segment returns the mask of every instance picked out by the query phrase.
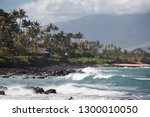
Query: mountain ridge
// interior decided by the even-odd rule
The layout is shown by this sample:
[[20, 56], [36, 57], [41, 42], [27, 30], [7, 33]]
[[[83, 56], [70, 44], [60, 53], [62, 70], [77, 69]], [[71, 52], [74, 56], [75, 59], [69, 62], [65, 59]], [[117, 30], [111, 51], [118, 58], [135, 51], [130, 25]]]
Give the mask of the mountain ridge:
[[140, 45], [145, 47], [150, 45], [150, 13], [147, 13], [145, 14], [124, 15], [94, 15], [81, 17], [81, 18], [65, 22], [57, 23], [55, 24], [61, 29], [67, 32], [71, 32], [75, 33], [79, 32], [79, 31], [83, 33], [87, 39], [92, 40], [99, 40], [100, 42], [105, 44], [112, 43], [121, 47], [125, 48], [129, 48], [140, 47]]

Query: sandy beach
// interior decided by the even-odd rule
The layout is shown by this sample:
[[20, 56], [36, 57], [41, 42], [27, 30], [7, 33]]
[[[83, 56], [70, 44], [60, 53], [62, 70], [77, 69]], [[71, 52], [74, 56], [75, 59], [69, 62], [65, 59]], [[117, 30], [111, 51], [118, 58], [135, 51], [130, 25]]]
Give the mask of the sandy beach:
[[113, 64], [113, 66], [120, 67], [150, 67], [150, 64], [136, 63], [138, 64]]

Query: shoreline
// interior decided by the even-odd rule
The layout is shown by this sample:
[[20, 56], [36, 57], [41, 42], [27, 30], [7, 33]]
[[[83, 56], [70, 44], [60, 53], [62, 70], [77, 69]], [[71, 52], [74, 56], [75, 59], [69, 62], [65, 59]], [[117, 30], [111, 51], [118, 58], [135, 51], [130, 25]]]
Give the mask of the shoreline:
[[79, 68], [92, 67], [149, 67], [150, 69], [150, 64], [138, 63], [133, 64], [129, 63], [121, 63], [105, 64], [98, 64], [100, 65], [92, 64], [71, 64], [65, 63], [61, 63], [59, 64], [54, 64], [47, 66], [33, 66], [35, 67], [30, 66], [14, 67], [0, 67], [0, 76], [4, 75], [5, 78], [9, 77], [13, 75], [29, 75], [40, 76], [44, 78], [44, 77], [49, 76], [61, 76], [68, 75], [70, 73], [75, 73], [76, 71], [75, 69]]
[[78, 72], [74, 69], [89, 67], [87, 66], [93, 66], [95, 65], [87, 64], [72, 64], [64, 63], [60, 63], [58, 64], [44, 65], [40, 66], [42, 65], [32, 66], [25, 66], [19, 67], [21, 66], [13, 67], [9, 67], [11, 66], [5, 67], [7, 66], [3, 67], [0, 67], [0, 76], [3, 78], [8, 78], [14, 75], [23, 75], [27, 76], [27, 78], [24, 79], [28, 79], [28, 77], [28, 76], [32, 75], [34, 79], [36, 76], [37, 78], [42, 79], [46, 78], [48, 76], [62, 76], [69, 75], [67, 74]]
[[114, 63], [115, 64], [111, 64], [115, 67], [150, 67], [150, 64], [138, 63], [132, 64], [126, 63], [122, 64]]

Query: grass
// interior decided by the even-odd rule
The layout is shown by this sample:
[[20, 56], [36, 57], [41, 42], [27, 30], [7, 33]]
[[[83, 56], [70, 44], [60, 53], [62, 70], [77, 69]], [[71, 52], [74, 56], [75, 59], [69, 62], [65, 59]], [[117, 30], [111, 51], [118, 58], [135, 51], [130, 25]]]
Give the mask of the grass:
[[42, 56], [16, 56], [12, 57], [4, 57], [2, 58], [1, 56], [0, 61], [0, 67], [4, 67], [2, 66], [9, 67], [16, 67], [31, 66], [44, 66], [52, 64], [55, 64], [60, 61], [59, 59], [46, 57]]
[[87, 64], [85, 63], [89, 64], [87, 63], [96, 64], [104, 64], [108, 62], [108, 60], [96, 58], [89, 58], [85, 57], [82, 57], [78, 58], [72, 58], [68, 59], [69, 62], [73, 64], [75, 63], [76, 64], [81, 64], [79, 63]]
[[4, 58], [0, 58], [0, 63], [6, 63], [6, 60]]
[[4, 66], [8, 67], [12, 66], [10, 67], [16, 67], [31, 66], [46, 66], [54, 64], [59, 64], [65, 62], [69, 64], [69, 63], [74, 64], [97, 64], [101, 65], [99, 64], [104, 64], [108, 63], [108, 60], [96, 58], [89, 58], [85, 57], [75, 58], [62, 59], [54, 57], [54, 58], [47, 57], [41, 56], [13, 56], [15, 57], [10, 57], [0, 58], [0, 67]]

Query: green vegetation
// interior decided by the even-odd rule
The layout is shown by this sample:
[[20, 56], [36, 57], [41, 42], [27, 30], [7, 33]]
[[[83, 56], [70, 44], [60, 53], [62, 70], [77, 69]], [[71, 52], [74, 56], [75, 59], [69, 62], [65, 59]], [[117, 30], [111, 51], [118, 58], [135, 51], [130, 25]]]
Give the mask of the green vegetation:
[[81, 63], [85, 64], [83, 63], [90, 64], [104, 64], [110, 62], [107, 60], [94, 57], [90, 58], [84, 57], [80, 57], [82, 58], [72, 58], [68, 59], [69, 62], [73, 64], [83, 64]]
[[129, 62], [134, 63], [139, 62], [150, 63], [150, 53], [146, 52], [140, 48], [135, 49], [131, 51], [123, 50], [119, 47], [112, 44], [105, 45], [105, 46], [98, 41], [88, 41], [81, 32], [75, 34], [71, 33], [66, 33], [62, 31], [56, 26], [50, 23], [46, 27], [42, 27], [39, 22], [35, 21], [30, 21], [26, 13], [23, 9], [15, 10], [10, 11], [12, 12], [7, 12], [0, 8], [0, 65], [36, 65], [38, 64], [43, 65], [47, 65], [60, 62], [66, 62], [74, 64], [86, 63], [93, 64], [100, 64], [118, 62]]

